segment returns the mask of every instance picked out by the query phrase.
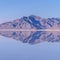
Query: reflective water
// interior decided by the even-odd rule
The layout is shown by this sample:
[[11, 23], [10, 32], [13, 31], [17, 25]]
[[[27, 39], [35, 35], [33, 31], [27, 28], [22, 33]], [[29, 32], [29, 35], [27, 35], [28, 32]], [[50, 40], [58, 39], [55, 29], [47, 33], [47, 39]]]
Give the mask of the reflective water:
[[0, 36], [0, 60], [60, 60], [60, 42], [56, 43], [58, 42], [53, 43], [49, 42], [43, 42], [39, 44], [32, 45], [20, 42], [21, 41], [16, 41], [12, 39], [8, 38], [7, 38]]
[[[28, 20], [27, 17], [25, 17], [20, 20], [21, 19], [15, 20], [12, 22], [4, 23], [0, 25], [0, 36], [1, 34], [0, 39], [0, 60], [60, 60], [60, 25], [57, 23], [60, 23], [59, 20], [60, 22], [60, 18], [57, 22], [56, 20], [58, 19], [54, 18], [48, 18], [47, 20], [45, 19], [40, 19], [39, 21], [39, 17], [38, 19], [36, 15], [35, 17], [30, 16]], [[18, 30], [20, 29], [24, 30], [22, 32]], [[43, 31], [38, 30], [40, 29], [43, 29]], [[29, 31], [27, 30], [28, 28], [29, 30]], [[33, 31], [31, 30], [34, 29]], [[41, 20], [41, 24], [40, 22]], [[26, 23], [27, 22], [29, 23]], [[5, 29], [7, 30], [4, 30]]]

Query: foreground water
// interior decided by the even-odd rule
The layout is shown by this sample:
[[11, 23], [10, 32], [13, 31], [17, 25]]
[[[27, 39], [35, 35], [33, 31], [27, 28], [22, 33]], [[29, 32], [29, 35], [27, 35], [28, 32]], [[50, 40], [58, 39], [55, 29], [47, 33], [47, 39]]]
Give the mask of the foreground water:
[[14, 39], [7, 38], [0, 36], [0, 60], [60, 60], [60, 42], [53, 42], [55, 43], [49, 42], [42, 42], [39, 44], [32, 45], [23, 43], [22, 42], [13, 40]]

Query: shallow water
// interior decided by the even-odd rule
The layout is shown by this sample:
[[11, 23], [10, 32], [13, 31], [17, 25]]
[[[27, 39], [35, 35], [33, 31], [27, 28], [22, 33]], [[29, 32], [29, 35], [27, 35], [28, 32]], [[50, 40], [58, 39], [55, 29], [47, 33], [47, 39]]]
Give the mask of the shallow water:
[[47, 42], [42, 42], [39, 44], [32, 45], [25, 43], [21, 43], [23, 42], [18, 41], [8, 38], [0, 36], [0, 60], [60, 60], [60, 42], [53, 42], [55, 43]]

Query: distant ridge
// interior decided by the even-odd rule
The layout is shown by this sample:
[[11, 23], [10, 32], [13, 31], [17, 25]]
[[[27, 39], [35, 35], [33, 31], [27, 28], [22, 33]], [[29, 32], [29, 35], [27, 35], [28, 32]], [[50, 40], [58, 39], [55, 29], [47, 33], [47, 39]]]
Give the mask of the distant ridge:
[[31, 15], [27, 17], [25, 16], [22, 17], [22, 18], [11, 21], [4, 23], [0, 24], [0, 35], [7, 37], [12, 38], [16, 40], [22, 41], [23, 43], [27, 43], [34, 44], [46, 41], [49, 42], [59, 42], [60, 40], [60, 18], [42, 18], [38, 16], [32, 15]]

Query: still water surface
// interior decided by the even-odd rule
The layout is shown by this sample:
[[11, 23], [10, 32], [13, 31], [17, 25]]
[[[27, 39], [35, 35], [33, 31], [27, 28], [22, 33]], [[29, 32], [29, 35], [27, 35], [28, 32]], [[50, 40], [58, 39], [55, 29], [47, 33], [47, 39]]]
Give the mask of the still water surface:
[[58, 42], [53, 43], [49, 42], [51, 43], [45, 42], [43, 42], [38, 44], [32, 45], [23, 43], [19, 41], [18, 41], [8, 38], [0, 36], [0, 60], [60, 60], [60, 42], [56, 43]]

